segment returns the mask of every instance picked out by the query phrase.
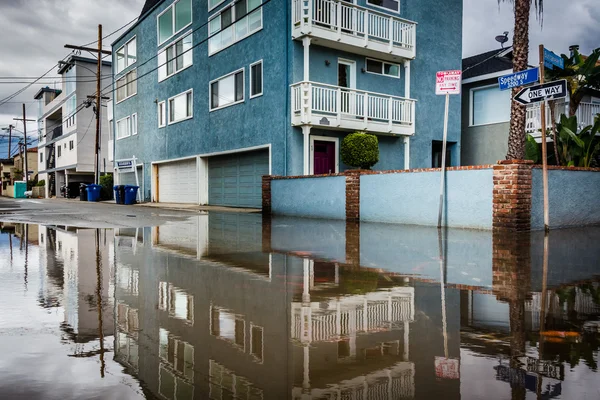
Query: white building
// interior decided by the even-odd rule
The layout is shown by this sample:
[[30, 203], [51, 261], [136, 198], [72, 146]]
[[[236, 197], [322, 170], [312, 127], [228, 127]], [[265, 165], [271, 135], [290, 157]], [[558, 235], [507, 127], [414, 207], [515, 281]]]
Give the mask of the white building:
[[[38, 162], [39, 180], [46, 180], [46, 197], [60, 196], [60, 187], [64, 185], [83, 183], [94, 183], [95, 101], [86, 107], [87, 98], [96, 94], [97, 60], [72, 55], [65, 62], [60, 64], [58, 72], [63, 78], [59, 88], [44, 87], [34, 97], [38, 102], [38, 123], [39, 145]], [[113, 170], [112, 163], [109, 159], [109, 127], [107, 115], [106, 97], [102, 101], [102, 110], [99, 167], [101, 173]], [[111, 87], [106, 87], [111, 84], [111, 62], [102, 61], [101, 88], [104, 97], [112, 95]]]

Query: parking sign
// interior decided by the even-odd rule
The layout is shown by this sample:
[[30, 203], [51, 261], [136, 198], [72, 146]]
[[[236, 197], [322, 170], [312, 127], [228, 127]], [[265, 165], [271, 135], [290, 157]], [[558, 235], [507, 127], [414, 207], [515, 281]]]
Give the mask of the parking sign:
[[450, 70], [448, 71], [438, 71], [436, 74], [436, 95], [456, 94], [460, 94], [461, 90], [461, 82], [462, 70]]

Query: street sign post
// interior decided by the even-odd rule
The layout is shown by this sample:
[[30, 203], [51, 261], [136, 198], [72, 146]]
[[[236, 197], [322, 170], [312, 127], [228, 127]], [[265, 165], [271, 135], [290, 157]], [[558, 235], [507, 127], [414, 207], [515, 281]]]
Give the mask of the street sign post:
[[445, 110], [444, 119], [443, 142], [442, 150], [441, 171], [440, 199], [438, 219], [438, 229], [441, 228], [443, 205], [443, 201], [445, 177], [446, 159], [447, 137], [449, 106], [449, 94], [461, 94], [462, 70], [449, 70], [447, 71], [438, 71], [436, 74], [436, 95], [445, 95]]
[[545, 48], [543, 50], [543, 56], [544, 64], [551, 69], [555, 66], [561, 69], [564, 69], [564, 59], [558, 55], [549, 50]]
[[566, 97], [567, 89], [567, 84], [566, 80], [552, 81], [554, 82], [543, 83], [522, 89], [514, 98], [514, 100], [524, 105], [541, 102], [546, 100], [557, 99]]
[[537, 82], [539, 78], [539, 69], [537, 68], [530, 69], [503, 76], [498, 78], [500, 90], [507, 90], [516, 87], [524, 86], [524, 85]]

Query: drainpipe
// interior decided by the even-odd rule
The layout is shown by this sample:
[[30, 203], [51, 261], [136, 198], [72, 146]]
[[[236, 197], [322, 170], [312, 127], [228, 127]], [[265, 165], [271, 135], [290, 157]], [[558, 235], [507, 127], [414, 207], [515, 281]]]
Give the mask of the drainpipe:
[[404, 140], [404, 169], [410, 169], [410, 137], [405, 135]]

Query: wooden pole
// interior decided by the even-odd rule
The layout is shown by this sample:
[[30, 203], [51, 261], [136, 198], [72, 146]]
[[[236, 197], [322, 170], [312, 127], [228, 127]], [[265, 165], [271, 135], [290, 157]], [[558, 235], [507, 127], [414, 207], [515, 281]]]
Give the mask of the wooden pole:
[[9, 125], [9, 131], [8, 148], [8, 157], [10, 160], [11, 156], [11, 152], [12, 153], [11, 149], [12, 131], [13, 125]]
[[27, 184], [28, 180], [28, 173], [27, 152], [27, 129], [26, 108], [24, 102], [22, 106], [23, 114], [23, 122], [24, 144], [24, 156], [23, 160], [24, 170], [24, 180]]
[[100, 127], [101, 105], [101, 78], [102, 56], [102, 26], [100, 23], [98, 26], [98, 43], [97, 62], [97, 66], [96, 111], [96, 128], [95, 147], [94, 170], [94, 182], [96, 185], [99, 184], [99, 158], [100, 136]]
[[441, 230], [442, 222], [443, 207], [444, 197], [445, 181], [446, 159], [447, 137], [448, 124], [449, 104], [449, 93], [446, 93], [445, 97], [445, 108], [444, 121], [443, 140], [442, 152], [441, 167], [441, 173], [440, 196], [439, 204], [438, 223], [437, 228]]
[[[548, 192], [548, 180], [547, 157], [546, 125], [546, 102], [545, 100], [541, 102], [540, 116], [541, 122], [542, 161], [543, 169], [543, 198], [544, 220], [544, 228], [547, 233], [549, 230], [549, 215]], [[540, 43], [539, 47], [540, 79], [540, 83], [544, 84], [544, 45]]]

